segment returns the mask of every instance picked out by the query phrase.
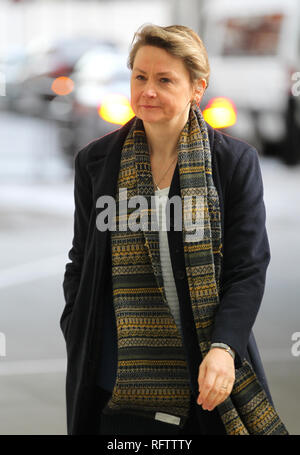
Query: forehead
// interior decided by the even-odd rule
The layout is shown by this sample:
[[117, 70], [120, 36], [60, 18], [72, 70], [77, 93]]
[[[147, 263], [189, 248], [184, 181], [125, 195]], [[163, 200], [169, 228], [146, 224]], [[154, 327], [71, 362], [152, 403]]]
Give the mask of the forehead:
[[139, 48], [137, 52], [134, 60], [133, 69], [137, 68], [146, 72], [150, 71], [154, 71], [158, 73], [163, 73], [172, 72], [178, 74], [183, 73], [188, 76], [188, 72], [181, 58], [175, 57], [163, 49], [154, 46], [150, 46], [146, 45]]

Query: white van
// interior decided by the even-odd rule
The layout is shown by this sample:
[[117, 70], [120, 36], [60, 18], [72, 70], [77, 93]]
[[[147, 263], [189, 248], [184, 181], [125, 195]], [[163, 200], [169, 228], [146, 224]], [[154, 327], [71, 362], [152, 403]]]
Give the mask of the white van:
[[211, 67], [211, 77], [209, 86], [201, 105], [202, 111], [212, 97], [228, 97], [236, 107], [237, 116], [235, 124], [225, 130], [229, 133], [239, 137], [256, 146], [261, 153], [274, 150], [280, 145], [282, 157], [287, 163], [293, 164], [300, 159], [300, 141], [294, 139], [290, 142], [291, 134], [300, 138], [300, 122], [299, 115], [300, 94], [296, 87], [300, 78], [300, 0], [210, 0], [204, 8], [204, 28], [201, 35], [207, 48]]

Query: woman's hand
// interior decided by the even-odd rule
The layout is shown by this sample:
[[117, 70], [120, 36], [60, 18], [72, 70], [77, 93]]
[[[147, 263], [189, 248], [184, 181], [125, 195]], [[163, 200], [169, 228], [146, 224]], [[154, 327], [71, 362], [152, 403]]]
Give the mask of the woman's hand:
[[235, 381], [235, 374], [234, 361], [231, 355], [223, 349], [215, 347], [211, 349], [200, 364], [199, 369], [198, 384], [200, 393], [197, 400], [197, 404], [202, 405], [202, 409], [210, 411], [227, 399], [231, 392]]

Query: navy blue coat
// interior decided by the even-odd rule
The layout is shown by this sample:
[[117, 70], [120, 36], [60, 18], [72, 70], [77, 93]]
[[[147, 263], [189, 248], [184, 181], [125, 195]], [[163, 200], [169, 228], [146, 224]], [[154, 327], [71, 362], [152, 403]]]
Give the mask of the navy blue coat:
[[[88, 144], [76, 155], [74, 191], [75, 204], [73, 245], [69, 253], [70, 262], [66, 265], [63, 286], [66, 304], [59, 322], [66, 341], [67, 357], [66, 397], [67, 403], [67, 425], [69, 434], [98, 434], [101, 411], [111, 394], [115, 380], [117, 361], [117, 336], [112, 294], [110, 231], [99, 231], [96, 226], [96, 218], [101, 209], [95, 207], [98, 196], [107, 195], [115, 196], [116, 192], [122, 146], [133, 120], [125, 126]], [[236, 352], [235, 367], [239, 367], [242, 359], [246, 358], [252, 365], [271, 402], [271, 398], [261, 361], [252, 330], [263, 296], [267, 269], [270, 259], [270, 251], [265, 224], [265, 208], [263, 198], [263, 186], [257, 151], [249, 144], [213, 129], [207, 124], [212, 157], [213, 179], [219, 195], [222, 226], [223, 260], [220, 284], [220, 304], [216, 314], [211, 342], [222, 342], [231, 346]], [[198, 371], [202, 358], [199, 350], [189, 295], [187, 278], [185, 274], [182, 233], [172, 230], [172, 220], [171, 229], [168, 233], [171, 260], [179, 301], [183, 332], [183, 340], [189, 368], [191, 391], [195, 401], [198, 394]], [[169, 192], [169, 197], [180, 193], [178, 164], [176, 165]], [[217, 409], [210, 413], [197, 406], [202, 416], [209, 422], [212, 418], [218, 419]]]

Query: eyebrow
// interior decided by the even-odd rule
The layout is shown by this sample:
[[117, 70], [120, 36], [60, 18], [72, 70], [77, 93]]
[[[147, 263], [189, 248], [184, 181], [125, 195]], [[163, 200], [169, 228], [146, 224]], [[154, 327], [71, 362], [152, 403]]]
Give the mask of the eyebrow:
[[[174, 73], [168, 71], [166, 72], [160, 72], [156, 74], [158, 75], [171, 75], [175, 76]], [[146, 74], [146, 72], [139, 68], [134, 68], [134, 71], [136, 71], [140, 72], [144, 74]]]

